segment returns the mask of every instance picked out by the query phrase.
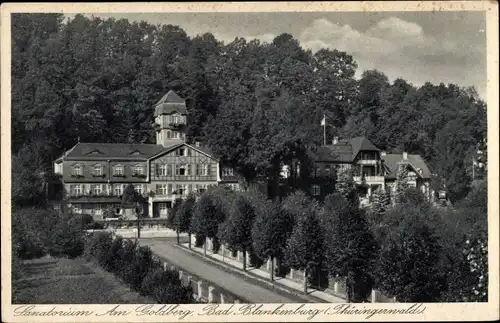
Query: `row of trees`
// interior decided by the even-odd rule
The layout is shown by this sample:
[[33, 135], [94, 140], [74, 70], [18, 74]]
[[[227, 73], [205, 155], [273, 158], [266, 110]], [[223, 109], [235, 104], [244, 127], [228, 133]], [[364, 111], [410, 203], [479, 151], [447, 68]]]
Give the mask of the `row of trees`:
[[276, 260], [278, 269], [271, 270], [270, 278], [274, 279], [275, 272], [282, 277], [291, 268], [305, 272], [307, 277], [304, 287], [310, 284], [320, 288], [328, 287], [328, 279], [346, 279], [348, 301], [361, 302], [366, 300], [373, 287], [401, 302], [464, 301], [487, 301], [487, 238], [486, 213], [487, 197], [485, 184], [475, 188], [456, 210], [438, 208], [429, 203], [418, 189], [406, 188], [399, 193], [398, 202], [393, 206], [387, 202], [382, 209], [377, 201], [368, 210], [360, 209], [355, 189], [351, 184], [340, 182], [337, 190], [320, 203], [313, 200], [301, 191], [297, 191], [280, 202], [270, 200], [256, 190], [251, 189], [245, 192], [236, 192], [220, 187], [208, 191], [198, 198], [193, 195], [178, 203], [173, 220], [178, 231], [196, 235], [197, 245], [207, 247], [206, 238], [212, 239], [214, 252], [218, 252], [222, 243], [232, 251], [240, 251], [243, 255], [243, 270], [246, 270], [246, 257], [250, 256], [250, 263], [259, 268], [267, 259]]
[[[17, 204], [33, 204], [40, 200], [42, 180], [37, 174], [51, 166], [51, 161], [78, 142], [154, 142], [154, 131], [152, 127], [153, 104], [171, 88], [188, 101], [188, 138], [206, 143], [223, 162], [233, 167], [245, 182], [253, 182], [260, 174], [269, 180], [272, 196], [277, 194], [276, 187], [281, 165], [297, 159], [307, 166], [309, 153], [322, 143], [322, 133], [319, 124], [324, 112], [327, 117], [327, 137], [365, 135], [379, 147], [386, 150], [405, 150], [422, 155], [437, 175], [437, 185], [446, 186], [453, 203], [465, 197], [471, 186], [471, 157], [486, 135], [486, 106], [472, 89], [464, 89], [452, 84], [414, 86], [401, 79], [391, 83], [382, 72], [366, 71], [358, 81], [354, 76], [358, 65], [349, 54], [332, 49], [323, 49], [314, 53], [301, 47], [298, 41], [288, 34], [282, 34], [269, 43], [238, 38], [226, 45], [208, 33], [190, 38], [179, 26], [165, 25], [156, 26], [143, 22], [77, 16], [64, 22], [61, 14], [15, 14], [12, 19], [12, 78], [13, 198]], [[301, 170], [301, 176], [307, 176], [307, 170]]]

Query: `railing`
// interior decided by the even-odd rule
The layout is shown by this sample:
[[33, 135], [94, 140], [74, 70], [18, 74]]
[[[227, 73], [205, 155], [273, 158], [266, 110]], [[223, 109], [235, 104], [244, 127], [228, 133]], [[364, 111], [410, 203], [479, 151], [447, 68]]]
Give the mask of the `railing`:
[[370, 183], [376, 184], [380, 184], [385, 182], [385, 177], [383, 176], [353, 176], [353, 180], [358, 183], [365, 182], [368, 184], [372, 184]]

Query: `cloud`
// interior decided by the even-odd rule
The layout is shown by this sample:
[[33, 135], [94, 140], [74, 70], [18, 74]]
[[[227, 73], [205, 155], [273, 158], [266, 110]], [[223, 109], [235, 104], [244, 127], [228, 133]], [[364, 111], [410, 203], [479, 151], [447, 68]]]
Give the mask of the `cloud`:
[[[347, 24], [342, 25], [323, 18], [315, 20], [305, 28], [297, 37], [303, 47], [310, 49], [314, 52], [323, 48], [335, 49], [346, 52], [354, 57], [358, 64], [358, 78], [364, 70], [377, 69], [383, 72], [392, 80], [401, 77], [418, 86], [428, 81], [436, 84], [443, 83], [454, 83], [463, 86], [475, 85], [482, 97], [485, 97], [486, 88], [485, 84], [486, 74], [484, 59], [484, 48], [475, 48], [463, 43], [455, 43], [444, 38], [438, 39], [430, 35], [426, 35], [423, 28], [419, 24], [394, 17], [389, 17], [379, 21], [364, 31], [357, 30]], [[248, 39], [258, 39], [269, 42], [277, 35], [271, 34], [244, 37]]]

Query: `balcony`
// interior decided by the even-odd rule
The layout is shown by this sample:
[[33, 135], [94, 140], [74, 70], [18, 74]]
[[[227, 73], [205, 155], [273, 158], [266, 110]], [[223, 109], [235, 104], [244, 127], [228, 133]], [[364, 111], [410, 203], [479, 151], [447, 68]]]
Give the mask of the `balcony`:
[[357, 161], [357, 164], [362, 165], [377, 165], [378, 161], [379, 160], [373, 159], [361, 159]]
[[105, 193], [97, 194], [76, 194], [74, 193], [67, 196], [68, 201], [74, 203], [121, 203], [122, 199], [122, 195], [117, 195]]
[[369, 185], [381, 185], [385, 183], [385, 179], [384, 176], [363, 176], [365, 177], [358, 176], [354, 176], [353, 179], [357, 184], [361, 184], [363, 182]]
[[172, 122], [168, 124], [168, 127], [174, 130], [178, 130], [183, 128], [184, 126], [185, 128], [185, 124], [180, 122]]

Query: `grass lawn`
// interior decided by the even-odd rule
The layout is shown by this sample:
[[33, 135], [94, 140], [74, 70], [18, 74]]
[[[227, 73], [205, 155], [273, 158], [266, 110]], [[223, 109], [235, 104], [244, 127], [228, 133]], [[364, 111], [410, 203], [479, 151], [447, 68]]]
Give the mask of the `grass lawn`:
[[97, 266], [82, 259], [48, 259], [44, 258], [23, 264], [24, 273], [22, 279], [12, 282], [16, 288], [14, 303], [19, 304], [111, 304], [156, 303], [151, 299], [141, 296], [117, 280], [113, 274], [106, 272]]

